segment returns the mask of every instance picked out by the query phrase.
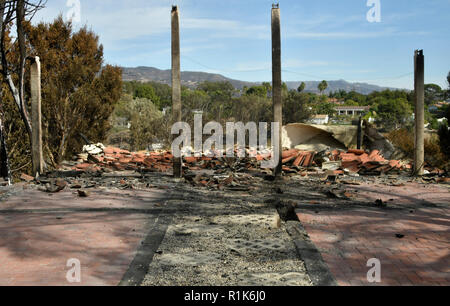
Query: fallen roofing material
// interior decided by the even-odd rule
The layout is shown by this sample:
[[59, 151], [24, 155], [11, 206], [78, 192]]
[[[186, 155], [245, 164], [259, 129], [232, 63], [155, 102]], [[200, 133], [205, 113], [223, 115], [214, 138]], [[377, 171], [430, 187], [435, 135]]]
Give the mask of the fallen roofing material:
[[358, 130], [358, 126], [338, 126], [316, 125], [310, 125], [297, 123], [295, 124], [290, 124], [283, 127], [282, 138], [282, 142], [283, 148], [304, 150], [305, 151], [314, 151], [318, 152], [330, 149], [338, 149], [345, 150], [351, 147], [356, 147], [357, 142]]
[[[295, 148], [282, 151], [282, 168], [285, 175], [297, 175], [304, 176], [325, 174], [334, 176], [343, 175], [350, 175], [354, 176], [365, 175], [397, 174], [401, 172], [410, 173], [412, 167], [410, 163], [397, 160], [389, 160], [383, 157], [379, 150], [368, 151], [352, 149], [348, 150], [325, 150], [321, 152], [300, 150]], [[272, 170], [261, 168], [261, 162], [271, 158], [271, 152], [267, 150], [259, 152], [248, 148], [247, 153], [256, 153], [256, 157], [235, 158], [225, 157], [195, 156], [183, 158], [183, 168], [185, 180], [193, 185], [202, 187], [238, 190], [248, 190], [251, 186], [254, 178], [273, 174]], [[77, 174], [90, 173], [96, 173], [106, 177], [117, 172], [122, 173], [126, 170], [133, 172], [133, 175], [141, 176], [148, 172], [171, 172], [173, 156], [170, 151], [166, 151], [148, 152], [150, 151], [131, 152], [117, 148], [96, 145], [86, 148], [87, 153], [79, 154], [77, 162], [65, 162], [60, 170]], [[430, 174], [443, 175], [443, 171], [428, 168]], [[33, 178], [24, 175], [22, 179], [26, 181]], [[58, 185], [54, 185], [48, 192], [52, 192]]]
[[346, 170], [351, 173], [356, 173], [364, 175], [379, 175], [383, 173], [406, 171], [411, 169], [411, 165], [408, 163], [403, 163], [398, 160], [386, 160], [377, 149], [369, 153], [362, 150], [349, 150], [346, 152], [335, 150], [329, 154], [330, 161], [341, 161], [341, 170]]
[[148, 152], [144, 151], [138, 152], [131, 152], [117, 148], [110, 147], [106, 147], [101, 151], [93, 150], [96, 154], [88, 154], [88, 158], [82, 158], [78, 160], [79, 163], [72, 168], [72, 170], [79, 171], [98, 172], [104, 170], [111, 171], [136, 170], [146, 172], [165, 172], [172, 167], [172, 161], [173, 155], [169, 152]]
[[[351, 173], [368, 174], [380, 174], [396, 170], [398, 171], [411, 169], [411, 165], [397, 160], [387, 161], [377, 149], [369, 153], [362, 150], [333, 150], [318, 154], [314, 151], [304, 151], [297, 149], [289, 149], [282, 152], [283, 171], [289, 173], [296, 173], [312, 167], [319, 167], [323, 170], [345, 170]], [[117, 148], [105, 147], [101, 153], [94, 149], [95, 155], [89, 154], [86, 159], [81, 159], [71, 169], [76, 171], [97, 172], [101, 171], [105, 172], [129, 170], [144, 172], [166, 172], [172, 168], [172, 155], [169, 151], [155, 152], [148, 152], [144, 151], [134, 153]], [[258, 171], [263, 170], [260, 166], [260, 161], [270, 159], [271, 153], [266, 154], [259, 154], [254, 158], [246, 158], [240, 159], [224, 157], [220, 158], [203, 156], [199, 157], [184, 157], [184, 169], [188, 171], [211, 170], [221, 173], [228, 171], [237, 172]]]
[[311, 152], [303, 151], [296, 149], [290, 149], [292, 150], [287, 150], [283, 152], [282, 157], [282, 161], [283, 165], [291, 164], [292, 166], [296, 168], [303, 167], [307, 168], [312, 166], [314, 160], [315, 152]]

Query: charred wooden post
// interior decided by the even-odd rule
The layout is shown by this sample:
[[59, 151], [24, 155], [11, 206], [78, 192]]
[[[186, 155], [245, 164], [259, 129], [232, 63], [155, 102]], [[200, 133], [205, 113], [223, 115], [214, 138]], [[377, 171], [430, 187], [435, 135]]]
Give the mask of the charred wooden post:
[[363, 121], [361, 116], [360, 115], [358, 123], [357, 140], [357, 148], [358, 150], [362, 149], [363, 143]]
[[423, 50], [416, 50], [414, 59], [415, 75], [415, 82], [414, 86], [415, 92], [415, 140], [414, 163], [414, 175], [418, 176], [422, 176], [424, 173], [424, 129], [425, 131], [424, 122], [424, 57]]
[[281, 36], [280, 13], [279, 5], [273, 5], [272, 10], [272, 19], [271, 17], [272, 25], [272, 72], [273, 94], [273, 101], [274, 123], [278, 123], [279, 127], [279, 137], [277, 145], [272, 143], [274, 150], [278, 150], [278, 156], [277, 165], [274, 171], [274, 175], [277, 176], [281, 175], [282, 171], [282, 129], [283, 125], [282, 110], [282, 90], [281, 67]]
[[30, 74], [31, 100], [32, 122], [32, 154], [33, 172], [33, 176], [42, 174], [44, 170], [44, 164], [42, 146], [42, 128], [41, 105], [41, 70], [40, 61], [39, 57], [36, 57], [32, 60]]
[[[171, 26], [172, 48], [172, 105], [173, 123], [181, 122], [182, 118], [181, 111], [181, 81], [180, 58], [180, 45], [179, 22], [179, 14], [177, 6], [173, 6], [171, 14]], [[174, 177], [182, 177], [182, 157], [174, 157], [173, 162], [173, 173]]]

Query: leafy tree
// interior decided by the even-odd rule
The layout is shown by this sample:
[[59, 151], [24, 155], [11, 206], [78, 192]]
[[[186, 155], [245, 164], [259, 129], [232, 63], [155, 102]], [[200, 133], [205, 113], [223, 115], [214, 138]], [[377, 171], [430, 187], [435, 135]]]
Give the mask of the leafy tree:
[[345, 105], [348, 106], [358, 106], [359, 104], [359, 103], [353, 100], [349, 99], [350, 100], [345, 101]]
[[311, 116], [311, 111], [308, 106], [308, 95], [304, 93], [300, 93], [294, 90], [290, 90], [288, 95], [284, 102], [283, 111], [283, 118], [284, 124], [303, 122], [307, 121]]
[[371, 111], [376, 112], [378, 112], [378, 106], [381, 104], [386, 103], [387, 99], [381, 96], [377, 96], [377, 97], [371, 99], [369, 103], [370, 103], [370, 107]]
[[378, 105], [378, 123], [382, 124], [387, 130], [397, 129], [401, 126], [406, 123], [412, 114], [412, 110], [406, 99], [399, 98], [397, 99], [382, 99]]
[[439, 85], [435, 84], [425, 84], [424, 88], [425, 96], [425, 104], [428, 106], [434, 104], [439, 101], [443, 98], [443, 91], [441, 87]]
[[186, 90], [182, 90], [182, 102], [183, 100], [182, 117], [183, 121], [187, 122], [193, 125], [193, 116], [192, 111], [197, 110], [202, 111], [204, 116], [205, 120], [216, 120], [214, 112], [215, 108], [212, 103], [211, 99], [206, 92], [199, 90], [184, 89]]
[[333, 104], [326, 102], [325, 102], [318, 104], [315, 108], [315, 113], [318, 114], [323, 114], [331, 116], [333, 116], [336, 112]]
[[323, 94], [324, 91], [328, 88], [328, 84], [327, 81], [323, 80], [320, 84], [319, 82], [318, 89], [321, 94]]
[[297, 91], [300, 93], [304, 91], [306, 87], [306, 86], [305, 82], [302, 82], [298, 88]]
[[172, 105], [172, 90], [170, 86], [169, 85], [156, 82], [151, 82], [149, 83], [153, 88], [155, 92], [155, 93], [158, 97], [159, 101], [159, 105], [160, 110], [164, 110], [163, 109]]
[[209, 96], [211, 103], [208, 107], [209, 113], [213, 115], [214, 120], [220, 122], [224, 122], [231, 113], [232, 103], [231, 105], [233, 94], [235, 93], [235, 89], [230, 82], [208, 82], [208, 81], [200, 84], [196, 89], [203, 91]]
[[263, 82], [262, 85], [266, 90], [268, 93], [272, 91], [272, 87], [271, 83], [267, 82]]
[[347, 92], [345, 90], [341, 89], [339, 91], [335, 93], [335, 98], [340, 99], [345, 99], [347, 95]]
[[233, 86], [230, 82], [214, 82], [206, 81], [198, 85], [197, 89], [201, 90], [207, 93], [208, 95], [222, 98], [222, 99], [226, 98], [231, 99], [232, 95], [235, 90]]
[[261, 97], [267, 97], [268, 93], [269, 92], [267, 87], [262, 85], [263, 86], [255, 86], [251, 87], [246, 90], [245, 95], [252, 96], [250, 95], [255, 95]]
[[439, 124], [438, 120], [435, 118], [431, 118], [433, 119], [429, 122], [430, 124], [430, 129], [434, 130], [438, 130], [440, 125]]
[[124, 118], [128, 121], [132, 120], [131, 119], [130, 105], [133, 101], [133, 96], [125, 92], [124, 92], [115, 107], [114, 111], [112, 115], [112, 121], [116, 121], [117, 118]]
[[152, 101], [155, 105], [159, 105], [159, 98], [156, 94], [154, 89], [151, 85], [147, 84], [140, 84], [135, 88], [134, 93], [134, 98], [144, 98]]
[[350, 100], [355, 102], [358, 103], [354, 105], [367, 105], [367, 98], [366, 96], [355, 91], [350, 91], [350, 92], [346, 94], [345, 100]]
[[156, 82], [149, 82], [143, 83], [135, 81], [126, 81], [123, 86], [124, 88], [124, 92], [131, 95], [136, 98], [146, 98], [152, 100], [155, 105], [162, 111], [165, 107], [170, 107], [172, 103], [172, 91], [169, 85]]
[[[25, 28], [30, 50], [41, 58], [42, 86], [43, 144], [47, 162], [55, 166], [66, 157], [71, 158], [73, 153], [80, 152], [83, 143], [78, 134], [82, 133], [95, 142], [104, 140], [109, 129], [109, 118], [122, 92], [122, 81], [120, 68], [107, 65], [103, 67], [103, 46], [99, 44], [99, 37], [85, 27], [73, 33], [72, 23], [64, 21], [60, 16], [51, 23], [41, 23], [35, 26], [27, 24]], [[24, 129], [23, 125], [10, 116], [10, 124], [17, 129]], [[27, 146], [21, 138], [15, 139], [19, 146]], [[26, 93], [30, 90], [26, 86]]]
[[272, 104], [272, 100], [266, 97], [254, 96], [248, 96], [244, 95], [238, 98], [232, 100], [232, 107], [230, 115], [230, 121], [255, 122], [273, 122]]
[[128, 110], [131, 118], [130, 137], [131, 150], [142, 150], [147, 149], [150, 144], [159, 142], [162, 140], [164, 133], [164, 129], [161, 129], [163, 119], [163, 115], [158, 108], [150, 99], [142, 98], [136, 98], [128, 106]]

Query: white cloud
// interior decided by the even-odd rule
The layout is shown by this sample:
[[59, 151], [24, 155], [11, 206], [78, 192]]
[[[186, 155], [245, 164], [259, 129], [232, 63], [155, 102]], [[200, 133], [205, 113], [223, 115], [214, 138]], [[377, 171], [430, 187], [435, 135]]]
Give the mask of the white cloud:
[[[137, 4], [131, 1], [127, 1], [119, 2], [107, 0], [101, 4], [95, 1], [85, 4], [87, 2], [82, 1], [81, 12], [81, 23], [75, 25], [78, 26], [86, 24], [99, 34], [102, 42], [110, 47], [122, 40], [126, 40], [130, 42], [137, 39], [148, 39], [149, 37], [163, 34], [170, 35], [170, 2], [165, 5], [161, 5], [161, 1], [153, 1], [153, 3]], [[266, 33], [269, 28], [265, 26], [246, 24], [237, 20], [223, 19], [216, 19], [192, 17], [191, 11], [186, 10], [180, 17], [180, 31], [203, 30], [208, 31], [207, 35], [211, 37], [230, 38], [251, 38], [260, 39], [271, 38]], [[37, 22], [41, 21], [50, 22], [61, 13], [63, 17], [70, 8], [65, 6], [65, 1], [49, 1], [47, 7], [43, 10], [39, 12], [34, 20]]]

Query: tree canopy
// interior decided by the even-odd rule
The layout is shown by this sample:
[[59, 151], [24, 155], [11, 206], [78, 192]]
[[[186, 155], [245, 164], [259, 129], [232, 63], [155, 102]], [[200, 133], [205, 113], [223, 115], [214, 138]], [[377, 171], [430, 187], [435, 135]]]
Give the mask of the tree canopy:
[[326, 80], [323, 80], [323, 81], [319, 83], [318, 87], [318, 91], [319, 90], [322, 95], [324, 91], [328, 88], [328, 84]]
[[442, 100], [444, 97], [444, 92], [440, 86], [436, 84], [425, 84], [424, 88], [425, 96], [425, 103], [428, 107], [429, 106], [437, 102]]
[[[80, 153], [83, 142], [78, 134], [83, 133], [92, 141], [99, 142], [104, 140], [110, 127], [108, 120], [114, 108], [122, 93], [122, 73], [120, 68], [107, 65], [103, 66], [103, 47], [99, 42], [99, 37], [93, 32], [84, 27], [74, 33], [71, 22], [66, 22], [60, 16], [51, 23], [40, 23], [35, 26], [28, 23], [23, 27], [27, 38], [27, 45], [30, 53], [40, 57], [41, 65], [42, 91], [42, 115], [44, 152], [46, 163], [55, 166], [65, 158], [72, 158], [73, 154]], [[9, 141], [14, 142], [16, 147], [25, 148], [29, 145], [23, 137], [18, 137], [18, 133], [23, 133], [25, 127], [23, 123], [18, 120], [17, 111], [10, 106], [6, 115], [10, 134]], [[4, 93], [3, 99], [6, 104], [12, 105], [13, 101], [10, 95]], [[25, 85], [25, 96], [30, 97], [29, 86]]]
[[382, 124], [387, 130], [391, 130], [399, 128], [403, 124], [411, 118], [412, 113], [412, 109], [407, 100], [403, 98], [389, 99], [385, 99], [381, 98], [377, 108], [378, 119], [378, 123]]
[[298, 88], [297, 91], [299, 92], [303, 92], [305, 90], [306, 86], [305, 82], [302, 82]]

